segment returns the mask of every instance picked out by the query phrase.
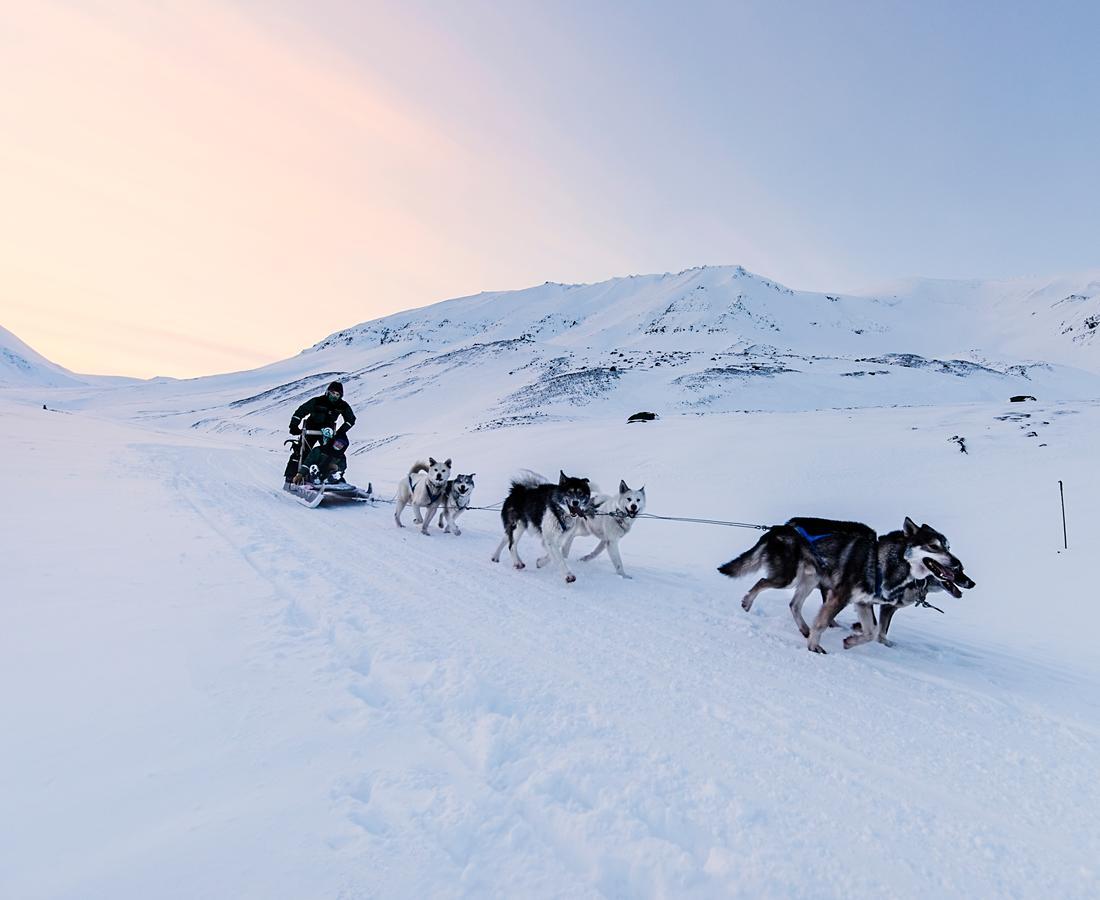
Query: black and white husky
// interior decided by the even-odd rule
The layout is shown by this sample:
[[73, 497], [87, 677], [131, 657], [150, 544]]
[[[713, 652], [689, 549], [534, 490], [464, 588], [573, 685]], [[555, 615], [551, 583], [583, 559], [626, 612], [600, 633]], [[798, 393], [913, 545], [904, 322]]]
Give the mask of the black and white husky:
[[[812, 518], [796, 518], [768, 530], [752, 549], [719, 567], [718, 571], [732, 578], [762, 570], [762, 576], [744, 596], [741, 607], [750, 610], [757, 595], [768, 588], [795, 588], [789, 604], [795, 622], [813, 652], [824, 653], [820, 638], [843, 608], [854, 602], [861, 627], [843, 642], [846, 648], [877, 639], [881, 633], [872, 608], [877, 604], [884, 610], [922, 601], [930, 588], [926, 579], [933, 579], [940, 588], [960, 598], [960, 588], [972, 588], [975, 584], [963, 571], [963, 564], [951, 553], [945, 536], [926, 524], [918, 526], [907, 516], [902, 529], [880, 537], [870, 528], [863, 524]], [[815, 588], [821, 591], [824, 602], [811, 628], [802, 617], [802, 605]], [[887, 629], [893, 610], [886, 617]]]
[[475, 472], [467, 475], [460, 474], [446, 483], [440, 504], [439, 527], [457, 536], [462, 534], [457, 524], [457, 519], [470, 505], [473, 490], [475, 486], [474, 482]]
[[[625, 573], [618, 547], [619, 543], [630, 531], [638, 515], [644, 512], [646, 501], [644, 486], [636, 490], [631, 489], [621, 479], [618, 495], [594, 494], [588, 512], [567, 535], [562, 545], [563, 557], [568, 558], [573, 541], [577, 536], [590, 535], [599, 539], [596, 547], [589, 553], [581, 557], [582, 561], [591, 561], [606, 549], [618, 574], [624, 578], [633, 577]], [[540, 567], [550, 561], [549, 555], [537, 560], [536, 565]]]
[[395, 499], [395, 521], [398, 527], [404, 527], [400, 515], [408, 504], [414, 507], [413, 523], [422, 525], [421, 532], [426, 535], [430, 534], [428, 527], [443, 497], [443, 493], [450, 476], [452, 460], [448, 459], [441, 463], [430, 457], [428, 463], [417, 461], [410, 469], [408, 475], [399, 482]]
[[523, 569], [525, 565], [518, 555], [517, 544], [526, 529], [531, 528], [539, 533], [548, 556], [557, 563], [567, 583], [575, 582], [575, 576], [568, 568], [563, 550], [564, 541], [576, 528], [587, 512], [591, 502], [591, 491], [588, 479], [567, 476], [560, 470], [558, 484], [549, 483], [535, 472], [514, 481], [500, 513], [505, 534], [491, 559], [497, 563], [505, 546], [509, 548], [515, 569]]

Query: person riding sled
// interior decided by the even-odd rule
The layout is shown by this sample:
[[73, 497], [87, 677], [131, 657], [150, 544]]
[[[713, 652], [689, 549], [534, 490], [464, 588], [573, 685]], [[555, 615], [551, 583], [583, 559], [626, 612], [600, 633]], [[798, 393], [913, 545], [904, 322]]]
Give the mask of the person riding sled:
[[298, 473], [293, 480], [295, 484], [309, 483], [318, 484], [338, 484], [343, 482], [347, 464], [345, 453], [348, 443], [346, 437], [336, 435], [331, 427], [322, 429], [321, 439], [309, 452], [298, 468]]
[[[333, 445], [339, 437], [347, 448], [347, 431], [356, 423], [356, 417], [350, 406], [343, 398], [343, 384], [335, 380], [327, 388], [325, 394], [312, 398], [301, 405], [291, 417], [289, 428], [291, 434], [297, 436], [302, 434], [303, 419], [309, 431], [332, 429], [332, 439]], [[284, 473], [284, 481], [290, 481], [299, 471], [299, 444], [295, 442]], [[337, 428], [337, 423], [341, 418], [343, 423]], [[346, 461], [340, 471], [346, 468]]]

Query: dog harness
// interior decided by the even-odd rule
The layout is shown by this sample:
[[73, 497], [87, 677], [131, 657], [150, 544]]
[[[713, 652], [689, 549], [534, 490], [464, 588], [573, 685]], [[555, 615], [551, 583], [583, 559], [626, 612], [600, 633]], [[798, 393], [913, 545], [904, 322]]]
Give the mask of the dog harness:
[[[819, 564], [823, 563], [814, 545], [821, 540], [831, 537], [831, 533], [812, 535], [800, 526], [793, 526], [794, 531], [806, 541], [813, 556]], [[874, 598], [889, 603], [882, 595], [883, 581], [883, 574], [878, 564], [877, 551], [878, 540], [876, 535], [874, 553], [874, 561], [875, 581]]]
[[[434, 503], [444, 488], [441, 488], [433, 494], [430, 481], [425, 478], [425, 488], [430, 501]], [[415, 491], [415, 486], [412, 479], [411, 473], [408, 477], [408, 483], [411, 494]]]

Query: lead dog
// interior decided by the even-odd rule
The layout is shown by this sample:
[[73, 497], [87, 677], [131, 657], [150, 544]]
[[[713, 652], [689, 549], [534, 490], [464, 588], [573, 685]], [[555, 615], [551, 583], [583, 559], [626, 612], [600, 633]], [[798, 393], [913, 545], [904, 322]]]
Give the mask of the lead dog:
[[[633, 577], [625, 573], [618, 547], [619, 543], [630, 531], [637, 516], [644, 511], [646, 502], [645, 487], [632, 491], [622, 479], [616, 496], [601, 494], [593, 495], [591, 504], [587, 513], [567, 535], [562, 545], [563, 557], [568, 558], [573, 541], [577, 536], [589, 535], [598, 538], [597, 546], [589, 553], [582, 557], [582, 561], [591, 561], [606, 549], [618, 575], [628, 579]], [[549, 562], [549, 555], [537, 560], [536, 565], [540, 567]]]
[[441, 463], [430, 457], [428, 463], [417, 461], [410, 469], [408, 475], [399, 482], [395, 499], [395, 521], [398, 527], [404, 527], [400, 517], [406, 505], [411, 505], [414, 509], [414, 524], [421, 524], [421, 532], [426, 535], [430, 534], [428, 527], [442, 499], [445, 486], [450, 476], [451, 464], [450, 458]]
[[457, 523], [458, 516], [469, 508], [472, 497], [475, 473], [467, 475], [460, 474], [446, 483], [440, 505], [439, 527], [457, 536], [462, 535]]
[[506, 545], [511, 553], [514, 569], [524, 569], [525, 565], [518, 555], [517, 544], [526, 529], [531, 528], [539, 533], [548, 557], [558, 563], [561, 572], [568, 584], [576, 581], [575, 575], [568, 568], [563, 551], [563, 543], [585, 515], [591, 503], [591, 491], [588, 479], [567, 476], [560, 470], [558, 484], [549, 483], [541, 476], [531, 473], [513, 482], [500, 512], [505, 534], [492, 557], [492, 562], [499, 562], [502, 551]]
[[[733, 578], [760, 570], [764, 573], [742, 599], [742, 607], [748, 612], [758, 594], [767, 588], [795, 588], [789, 605], [795, 622], [812, 652], [825, 653], [819, 642], [826, 628], [848, 603], [855, 603], [861, 629], [844, 640], [847, 648], [879, 638], [879, 630], [873, 611], [874, 604], [897, 607], [918, 601], [920, 588], [917, 583], [930, 578], [954, 596], [961, 596], [960, 587], [973, 587], [975, 583], [964, 574], [962, 563], [951, 554], [946, 537], [926, 524], [918, 526], [907, 516], [902, 529], [879, 538], [873, 530], [863, 524], [811, 518], [796, 518], [768, 530], [751, 550], [719, 567], [719, 572]], [[801, 611], [806, 598], [817, 587], [825, 599], [812, 627], [806, 624]]]

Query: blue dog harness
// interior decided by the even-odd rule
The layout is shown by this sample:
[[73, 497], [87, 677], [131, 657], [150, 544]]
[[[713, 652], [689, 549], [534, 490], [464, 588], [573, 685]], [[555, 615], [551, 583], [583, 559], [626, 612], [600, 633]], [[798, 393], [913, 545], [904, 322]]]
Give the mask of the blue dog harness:
[[[814, 545], [821, 540], [831, 537], [831, 533], [816, 535], [812, 535], [800, 526], [793, 526], [794, 531], [807, 542], [810, 550], [816, 560], [821, 565], [822, 561], [817, 552]], [[877, 553], [877, 537], [876, 540], [876, 551], [874, 555], [875, 590], [874, 596], [881, 599], [883, 583], [883, 575], [881, 568], [878, 564]]]

